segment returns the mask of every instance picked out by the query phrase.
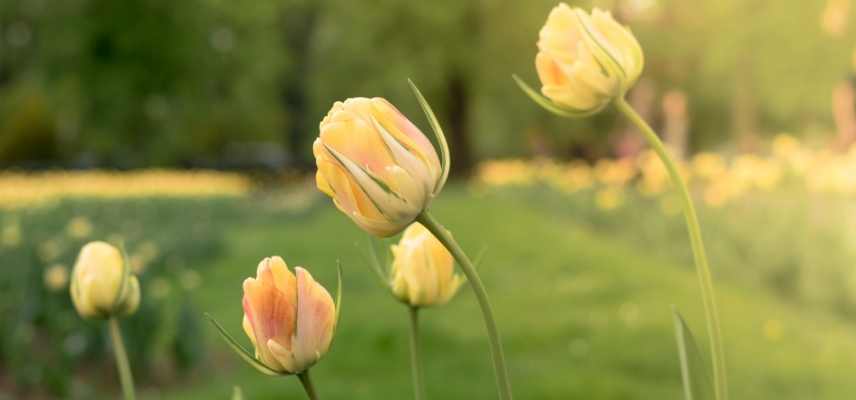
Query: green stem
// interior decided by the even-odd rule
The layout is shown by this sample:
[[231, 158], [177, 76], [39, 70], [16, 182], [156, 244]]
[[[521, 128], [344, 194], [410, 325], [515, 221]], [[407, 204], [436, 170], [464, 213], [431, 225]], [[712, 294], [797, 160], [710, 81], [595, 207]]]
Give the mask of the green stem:
[[319, 400], [317, 395], [313, 384], [310, 377], [309, 370], [307, 369], [297, 375], [307, 395], [310, 400]]
[[482, 313], [488, 336], [500, 400], [512, 400], [511, 384], [509, 380], [501, 341], [487, 293], [473, 264], [452, 236], [426, 209], [416, 220], [426, 227], [452, 254], [457, 261], [475, 294]]
[[410, 341], [411, 363], [412, 377], [414, 388], [414, 400], [422, 400], [424, 391], [422, 380], [422, 374], [419, 356], [419, 321], [418, 323], [419, 308], [414, 306], [409, 307], [410, 325]]
[[698, 278], [706, 316], [707, 327], [712, 357], [715, 399], [720, 400], [726, 400], [728, 396], [727, 392], [726, 369], [719, 319], [713, 286], [713, 282], [704, 247], [700, 227], [694, 205], [686, 185], [678, 170], [676, 165], [669, 155], [665, 147], [655, 132], [633, 108], [627, 103], [623, 97], [619, 97], [616, 101], [616, 106], [644, 135], [649, 144], [657, 154], [667, 169], [672, 181], [678, 189], [680, 193]]
[[125, 400], [135, 400], [135, 393], [132, 373], [123, 341], [120, 328], [118, 321], [115, 317], [111, 317], [108, 322], [109, 326], [109, 330], [112, 342], [121, 384]]

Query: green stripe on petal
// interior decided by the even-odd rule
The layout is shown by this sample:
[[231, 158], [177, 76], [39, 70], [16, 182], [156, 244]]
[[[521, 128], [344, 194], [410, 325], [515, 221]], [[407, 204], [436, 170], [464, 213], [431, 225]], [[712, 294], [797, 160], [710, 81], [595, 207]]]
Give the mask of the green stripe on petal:
[[626, 73], [615, 55], [611, 51], [611, 46], [606, 45], [604, 39], [595, 33], [595, 29], [591, 25], [590, 17], [581, 10], [574, 10], [582, 28], [584, 40], [588, 43], [590, 48], [595, 54], [595, 58], [599, 61], [606, 61], [606, 65], [602, 65], [611, 73], [621, 77], [621, 86], [623, 91], [627, 78]]
[[324, 144], [325, 148], [342, 167], [346, 169], [367, 196], [372, 203], [379, 212], [386, 217], [390, 218], [388, 212], [390, 207], [383, 207], [380, 202], [386, 205], [403, 202], [394, 191], [385, 183], [377, 177], [328, 145]]

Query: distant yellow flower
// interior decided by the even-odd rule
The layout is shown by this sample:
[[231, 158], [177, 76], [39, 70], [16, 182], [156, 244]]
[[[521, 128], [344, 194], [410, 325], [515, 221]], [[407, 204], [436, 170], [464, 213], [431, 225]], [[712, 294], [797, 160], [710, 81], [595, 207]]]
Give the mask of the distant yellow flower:
[[697, 154], [692, 158], [691, 165], [693, 174], [703, 179], [713, 179], [718, 177], [725, 173], [727, 169], [726, 161], [719, 154], [713, 153], [706, 153], [702, 152]]
[[661, 194], [670, 184], [670, 180], [668, 172], [660, 159], [652, 151], [648, 151], [641, 154], [638, 161], [642, 179], [639, 184], [639, 189], [642, 194], [652, 196]]
[[202, 281], [201, 275], [195, 270], [190, 269], [182, 272], [180, 276], [180, 281], [182, 288], [189, 291], [194, 290], [200, 286]]
[[780, 321], [773, 319], [771, 319], [764, 322], [763, 328], [763, 332], [766, 339], [774, 342], [778, 341], [782, 338], [783, 334], [783, 329], [782, 325]]
[[521, 160], [496, 160], [484, 162], [480, 165], [478, 171], [478, 178], [480, 182], [492, 186], [519, 185], [534, 183], [535, 179], [535, 169], [529, 162]]
[[131, 315], [136, 311], [140, 300], [140, 287], [136, 276], [129, 274], [121, 253], [116, 247], [104, 242], [96, 241], [86, 244], [81, 250], [73, 270], [70, 290], [73, 303], [79, 315], [84, 318], [102, 318]]
[[243, 325], [246, 334], [252, 342], [255, 349], [256, 359], [273, 371], [285, 374], [296, 374], [306, 370], [317, 362], [330, 348], [336, 324], [337, 309], [332, 298], [325, 288], [315, 281], [306, 269], [296, 267], [294, 275], [280, 257], [270, 257], [262, 260], [258, 267], [256, 278], [247, 278], [244, 282], [243, 308], [244, 312]]
[[644, 62], [641, 47], [629, 29], [616, 22], [610, 13], [596, 8], [590, 14], [578, 8], [572, 8], [562, 2], [552, 10], [539, 34], [538, 51], [535, 62], [537, 71], [542, 84], [541, 93], [562, 109], [585, 115], [599, 111], [615, 98], [623, 95], [636, 81], [641, 73]]
[[398, 233], [407, 227], [426, 207], [444, 184], [448, 166], [443, 166], [430, 140], [391, 103], [381, 98], [352, 98], [342, 102], [336, 102], [320, 124], [320, 134], [312, 146], [318, 170], [316, 176], [318, 188], [333, 199], [334, 204], [360, 227], [373, 235], [384, 237]]
[[594, 169], [594, 174], [598, 181], [606, 185], [619, 186], [624, 186], [635, 176], [636, 172], [635, 165], [631, 159], [609, 160], [611, 159], [601, 159], [596, 162]]
[[613, 187], [607, 187], [598, 191], [595, 195], [595, 203], [598, 208], [605, 211], [613, 210], [621, 206], [624, 201], [624, 194], [621, 188]]
[[162, 300], [168, 298], [172, 291], [172, 286], [169, 280], [165, 278], [161, 277], [156, 277], [147, 284], [148, 288], [148, 295], [152, 298], [158, 300]]
[[17, 219], [13, 219], [8, 221], [4, 224], [2, 229], [2, 233], [0, 233], [0, 242], [3, 246], [8, 247], [15, 247], [19, 245], [21, 241], [21, 230], [20, 225]]
[[413, 223], [407, 228], [398, 244], [391, 247], [393, 260], [390, 277], [390, 286], [395, 296], [403, 302], [415, 307], [420, 307], [444, 304], [450, 300], [465, 280], [454, 272], [454, 260], [452, 254], [424, 227], [418, 223]]
[[87, 237], [91, 234], [93, 229], [92, 225], [87, 217], [78, 216], [71, 219], [68, 224], [66, 228], [67, 233], [70, 237], [78, 239], [82, 239]]
[[58, 240], [54, 239], [48, 239], [39, 244], [38, 249], [38, 254], [41, 260], [47, 263], [55, 261], [60, 255], [62, 251], [62, 245]]
[[568, 192], [572, 193], [581, 190], [590, 188], [593, 184], [593, 174], [591, 169], [585, 162], [574, 162], [569, 165], [562, 178], [561, 187]]
[[44, 270], [44, 277], [43, 277], [45, 285], [50, 291], [59, 291], [64, 289], [67, 287], [68, 279], [68, 271], [64, 264], [56, 264]]

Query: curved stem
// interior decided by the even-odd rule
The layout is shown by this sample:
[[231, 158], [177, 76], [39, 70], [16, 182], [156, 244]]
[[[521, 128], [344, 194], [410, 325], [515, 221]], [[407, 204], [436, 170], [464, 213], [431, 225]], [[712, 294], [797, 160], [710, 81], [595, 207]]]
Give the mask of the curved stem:
[[135, 400], [135, 394], [133, 378], [124, 344], [122, 339], [120, 327], [118, 321], [115, 317], [111, 317], [108, 322], [109, 326], [109, 330], [116, 360], [117, 367], [119, 374], [124, 397], [125, 400]]
[[410, 326], [410, 341], [411, 363], [412, 377], [414, 388], [414, 400], [422, 400], [424, 391], [422, 380], [422, 374], [419, 356], [419, 324], [418, 319], [419, 311], [419, 307], [409, 306]]
[[621, 96], [616, 101], [616, 106], [644, 135], [647, 141], [659, 157], [667, 169], [672, 181], [680, 193], [688, 231], [706, 316], [707, 327], [712, 357], [715, 399], [720, 400], [727, 400], [726, 370], [718, 312], [715, 297], [712, 278], [705, 251], [700, 227], [694, 205], [686, 185], [678, 170], [676, 165], [669, 155], [665, 147], [655, 132]]
[[308, 369], [302, 372], [297, 375], [307, 395], [310, 400], [319, 400], [313, 384], [310, 377], [309, 371]]
[[473, 264], [451, 235], [426, 209], [416, 220], [426, 227], [452, 254], [457, 261], [475, 294], [482, 313], [488, 336], [500, 400], [512, 400], [511, 384], [509, 380], [501, 341], [487, 293]]

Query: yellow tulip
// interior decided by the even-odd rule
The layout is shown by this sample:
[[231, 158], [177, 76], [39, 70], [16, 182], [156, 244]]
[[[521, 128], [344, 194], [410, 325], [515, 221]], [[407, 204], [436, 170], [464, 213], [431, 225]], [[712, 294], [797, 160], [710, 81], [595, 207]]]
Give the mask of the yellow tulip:
[[641, 47], [629, 29], [615, 21], [610, 13], [596, 8], [590, 14], [579, 8], [572, 8], [562, 2], [551, 11], [545, 24], [540, 31], [537, 45], [539, 50], [535, 62], [539, 78], [542, 84], [541, 93], [549, 100], [545, 100], [518, 79], [522, 88], [542, 106], [564, 116], [585, 116], [598, 112], [614, 99], [624, 95], [640, 76], [644, 63]]
[[138, 280], [136, 276], [131, 275], [120, 251], [115, 247], [105, 242], [95, 241], [87, 244], [82, 248], [73, 269], [70, 289], [72, 301], [79, 315], [84, 318], [107, 318], [117, 316], [127, 316], [132, 314], [137, 310], [140, 300], [140, 289]]
[[464, 281], [462, 277], [454, 273], [454, 258], [449, 252], [425, 227], [418, 223], [413, 223], [405, 231], [398, 245], [392, 245], [393, 260], [390, 279], [390, 285], [395, 296], [403, 302], [415, 307], [438, 305], [444, 304], [450, 300]]
[[255, 348], [255, 358], [270, 370], [282, 374], [299, 374], [313, 365], [329, 350], [337, 321], [337, 308], [327, 290], [313, 279], [309, 272], [299, 267], [295, 268], [295, 273], [291, 272], [282, 258], [276, 256], [266, 258], [259, 263], [256, 278], [247, 278], [243, 284], [243, 307], [244, 313], [243, 328]]
[[[443, 164], [429, 139], [391, 103], [381, 98], [352, 98], [342, 102], [336, 102], [320, 124], [320, 135], [312, 145], [317, 167], [316, 181], [318, 188], [333, 199], [334, 204], [360, 227], [373, 235], [384, 237], [398, 233], [413, 221], [428, 205], [431, 199], [441, 190], [448, 172], [448, 164], [445, 151]], [[432, 114], [426, 108], [442, 146], [445, 142], [437, 128]]]

